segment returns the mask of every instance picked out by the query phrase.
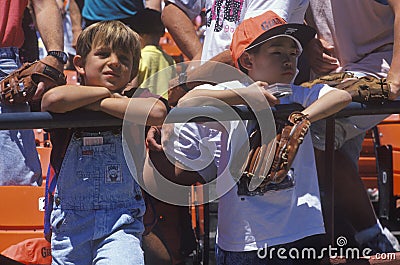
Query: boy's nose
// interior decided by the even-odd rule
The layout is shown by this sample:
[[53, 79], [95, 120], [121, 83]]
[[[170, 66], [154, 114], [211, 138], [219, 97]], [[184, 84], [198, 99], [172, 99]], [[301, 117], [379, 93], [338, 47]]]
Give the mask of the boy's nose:
[[286, 69], [287, 68], [292, 68], [293, 64], [290, 60], [285, 60], [283, 63], [283, 67]]
[[286, 64], [287, 63], [291, 63], [291, 58], [289, 54], [287, 54], [283, 53], [282, 56], [282, 61]]
[[292, 64], [293, 63], [289, 60], [285, 60], [287, 61], [284, 61], [283, 65], [284, 63], [284, 66], [291, 66]]
[[116, 67], [120, 66], [120, 62], [117, 55], [116, 55], [112, 53], [110, 56], [109, 63], [111, 65], [115, 67]]

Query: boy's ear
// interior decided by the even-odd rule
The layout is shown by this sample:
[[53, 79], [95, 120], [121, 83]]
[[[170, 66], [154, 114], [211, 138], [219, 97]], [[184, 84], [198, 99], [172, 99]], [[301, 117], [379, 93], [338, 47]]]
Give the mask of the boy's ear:
[[245, 51], [239, 58], [240, 59], [238, 59], [241, 66], [247, 70], [248, 70], [252, 69], [253, 65], [252, 63], [252, 59], [249, 53]]
[[84, 66], [84, 62], [83, 58], [79, 55], [75, 55], [73, 59], [73, 63], [75, 67], [77, 72], [79, 73], [77, 74], [83, 75], [85, 72]]

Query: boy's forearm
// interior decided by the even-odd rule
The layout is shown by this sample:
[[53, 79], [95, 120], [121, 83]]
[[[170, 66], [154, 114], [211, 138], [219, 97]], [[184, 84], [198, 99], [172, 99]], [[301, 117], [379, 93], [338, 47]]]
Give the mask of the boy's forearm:
[[235, 93], [234, 90], [216, 90], [200, 89], [195, 90], [191, 90], [179, 100], [178, 105], [180, 107], [192, 107], [209, 105], [216, 106], [223, 105], [224, 103], [230, 105], [240, 105], [245, 103], [242, 97], [239, 96], [239, 94]]
[[166, 106], [159, 100], [155, 98], [106, 98], [101, 101], [100, 106], [100, 110], [113, 116], [122, 119], [126, 119], [134, 123], [148, 125], [162, 125], [167, 113]]
[[66, 85], [62, 86], [56, 87], [46, 92], [43, 96], [41, 104], [42, 108], [42, 111], [49, 111], [57, 113], [62, 113], [66, 112], [86, 106], [100, 100], [111, 96], [110, 92], [107, 88], [103, 87], [84, 86], [74, 85]]
[[330, 91], [321, 97], [316, 101], [308, 107], [302, 111], [303, 114], [307, 114], [311, 122], [313, 122], [327, 117], [336, 113], [346, 107], [352, 100], [350, 94], [345, 91], [341, 90], [334, 90]]

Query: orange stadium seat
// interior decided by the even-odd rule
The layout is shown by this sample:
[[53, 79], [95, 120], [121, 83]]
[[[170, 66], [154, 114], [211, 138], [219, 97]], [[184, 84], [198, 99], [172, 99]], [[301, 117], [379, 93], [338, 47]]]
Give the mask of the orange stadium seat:
[[383, 121], [378, 125], [379, 139], [381, 145], [392, 145], [393, 165], [393, 195], [400, 196], [400, 137], [399, 139], [400, 131], [400, 114], [393, 114]]
[[368, 130], [362, 144], [362, 148], [358, 164], [359, 166], [359, 174], [363, 181], [366, 188], [377, 188], [378, 183], [377, 180], [377, 174], [378, 176], [376, 165], [375, 149], [373, 135], [371, 130]]
[[50, 155], [52, 148], [50, 147], [44, 147], [40, 146], [36, 148], [38, 152], [39, 158], [41, 163], [42, 173], [43, 178], [45, 179], [47, 175], [48, 168], [50, 161]]
[[64, 70], [64, 74], [66, 77], [67, 84], [79, 84], [78, 79], [78, 75], [76, 71], [74, 70]]
[[2, 213], [0, 216], [0, 251], [1, 251], [12, 245], [29, 238], [34, 238], [43, 237], [44, 204], [45, 184], [39, 187], [31, 186], [0, 186], [0, 199], [3, 203], [0, 204], [0, 212]]
[[[0, 252], [11, 246], [19, 243], [27, 239], [38, 238], [43, 238], [44, 220], [44, 205], [45, 181], [40, 187], [32, 186], [0, 186], [0, 199], [3, 203], [0, 204]], [[49, 166], [51, 147], [37, 146], [37, 148], [42, 168], [42, 173], [44, 181], [47, 174], [48, 164]], [[42, 139], [41, 141], [43, 144], [43, 131], [34, 129], [36, 139]]]
[[204, 207], [203, 190], [202, 185], [198, 184], [199, 185], [192, 185], [191, 189], [190, 200], [190, 207], [192, 227], [194, 231], [195, 231], [199, 234], [197, 236], [203, 237], [204, 235]]

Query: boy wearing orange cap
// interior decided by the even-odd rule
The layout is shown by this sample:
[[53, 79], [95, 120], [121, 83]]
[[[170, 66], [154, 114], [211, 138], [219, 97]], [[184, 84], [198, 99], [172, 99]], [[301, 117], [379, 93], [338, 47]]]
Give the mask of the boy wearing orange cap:
[[[239, 191], [239, 180], [242, 173], [237, 159], [242, 151], [241, 147], [248, 137], [247, 133], [255, 127], [255, 122], [247, 121], [221, 122], [225, 127], [221, 134], [221, 143], [215, 145], [220, 148], [220, 157], [215, 157], [218, 170], [217, 189], [219, 196], [217, 244], [216, 251], [217, 264], [300, 264], [302, 259], [316, 259], [322, 253], [315, 252], [314, 256], [290, 255], [291, 248], [296, 248], [300, 252], [306, 237], [325, 233], [324, 229], [313, 149], [310, 134], [306, 135], [289, 172], [282, 182], [269, 184], [267, 188], [244, 191]], [[352, 100], [348, 92], [337, 90], [325, 85], [317, 85], [310, 89], [303, 88], [292, 84], [297, 72], [297, 59], [306, 43], [314, 37], [315, 31], [310, 27], [300, 24], [288, 24], [274, 12], [268, 11], [262, 15], [244, 20], [235, 31], [231, 46], [232, 56], [237, 68], [246, 73], [256, 83], [236, 80], [214, 86], [204, 85], [187, 93], [179, 102], [177, 106], [230, 105], [247, 105], [257, 112], [269, 109], [270, 105], [280, 104], [299, 103], [305, 108], [302, 112], [312, 122], [331, 115], [345, 107]], [[180, 151], [186, 158], [176, 158], [181, 162], [203, 154], [193, 154], [194, 150], [204, 150], [204, 138], [210, 134], [202, 127], [197, 131], [199, 142], [192, 141], [188, 145], [188, 133], [183, 126], [181, 130], [185, 135], [185, 142], [178, 143]], [[278, 99], [269, 93], [264, 87], [277, 83], [284, 83], [291, 92], [289, 96]], [[263, 116], [257, 121], [261, 125], [267, 117]], [[189, 162], [184, 165], [191, 167]], [[245, 125], [244, 132], [241, 124]]]

